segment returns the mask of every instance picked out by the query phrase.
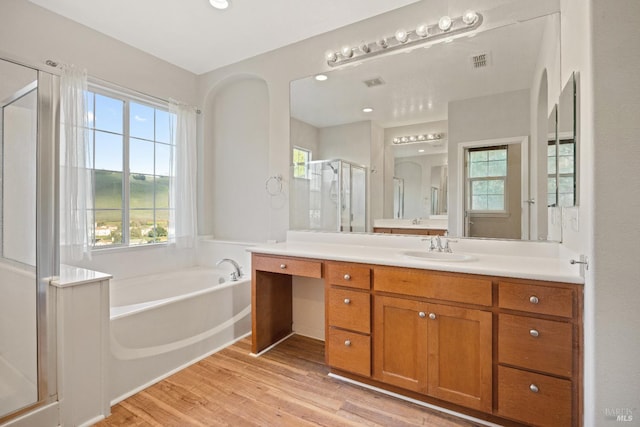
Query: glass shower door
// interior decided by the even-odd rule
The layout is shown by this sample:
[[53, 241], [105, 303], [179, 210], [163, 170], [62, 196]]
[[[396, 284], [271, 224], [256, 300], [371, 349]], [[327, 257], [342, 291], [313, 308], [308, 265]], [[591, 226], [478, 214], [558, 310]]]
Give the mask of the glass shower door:
[[39, 401], [38, 332], [38, 297], [39, 291], [36, 263], [37, 195], [38, 71], [0, 59], [0, 252], [0, 420], [12, 413]]

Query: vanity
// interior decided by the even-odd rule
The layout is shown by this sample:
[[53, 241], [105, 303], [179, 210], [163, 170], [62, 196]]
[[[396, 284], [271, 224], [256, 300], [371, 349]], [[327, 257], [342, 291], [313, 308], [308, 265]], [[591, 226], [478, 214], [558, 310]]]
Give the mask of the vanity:
[[325, 360], [332, 374], [484, 420], [509, 425], [580, 425], [582, 410], [582, 325], [583, 283], [578, 267], [569, 263], [569, 258], [543, 256], [539, 253], [522, 256], [506, 255], [515, 249], [506, 246], [501, 253], [482, 252], [478, 242], [466, 242], [464, 261], [419, 259], [415, 254], [427, 250], [420, 238], [407, 236], [348, 236], [331, 233], [292, 233], [287, 242], [252, 248], [252, 352], [258, 354], [292, 333], [292, 277], [321, 278], [324, 284], [325, 328]]

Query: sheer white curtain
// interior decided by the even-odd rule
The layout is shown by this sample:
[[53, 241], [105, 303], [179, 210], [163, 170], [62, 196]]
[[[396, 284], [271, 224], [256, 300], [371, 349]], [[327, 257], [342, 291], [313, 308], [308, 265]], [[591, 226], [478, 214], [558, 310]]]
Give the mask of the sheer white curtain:
[[60, 178], [60, 227], [61, 261], [65, 263], [71, 263], [85, 259], [90, 259], [91, 253], [92, 228], [88, 214], [93, 205], [93, 196], [89, 155], [90, 151], [90, 141], [87, 126], [87, 72], [72, 66], [63, 66], [60, 82], [61, 100], [61, 107]]
[[197, 231], [197, 209], [196, 200], [197, 170], [196, 147], [196, 113], [193, 107], [170, 100], [170, 113], [175, 114], [175, 118], [171, 123], [171, 132], [172, 140], [175, 145], [174, 153], [171, 164], [170, 205], [170, 221], [169, 240], [179, 248], [191, 248], [195, 246]]

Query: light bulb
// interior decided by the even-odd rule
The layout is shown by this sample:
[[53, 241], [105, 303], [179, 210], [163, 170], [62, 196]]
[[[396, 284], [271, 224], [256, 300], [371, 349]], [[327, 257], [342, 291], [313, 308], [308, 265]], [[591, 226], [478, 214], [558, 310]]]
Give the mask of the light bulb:
[[416, 136], [410, 136], [409, 140], [412, 142], [415, 142], [416, 140]]
[[346, 58], [351, 58], [353, 55], [353, 49], [349, 46], [345, 46], [347, 45], [343, 46], [341, 50], [341, 54]]
[[400, 138], [396, 137], [393, 139], [393, 143], [396, 144], [398, 144], [400, 142]]
[[415, 31], [418, 36], [422, 38], [426, 37], [428, 34], [428, 26], [425, 24], [420, 24], [416, 29]]
[[423, 141], [427, 138], [424, 137], [426, 136], [422, 134], [418, 136], [418, 139], [419, 141]]
[[462, 21], [467, 25], [473, 25], [478, 20], [478, 16], [476, 12], [472, 10], [466, 10], [462, 17]]
[[229, 1], [227, 0], [209, 0], [210, 5], [215, 8], [218, 9], [222, 10], [228, 8], [229, 6]]
[[402, 43], [406, 43], [408, 40], [408, 34], [406, 30], [402, 29], [398, 29], [395, 33], [395, 37], [398, 42]]
[[402, 142], [406, 143], [407, 142], [409, 141], [407, 137], [405, 136], [406, 137], [402, 137]]
[[326, 58], [328, 62], [334, 62], [337, 60], [337, 56], [336, 52], [332, 51], [328, 51], [326, 54]]
[[363, 42], [359, 45], [359, 50], [363, 53], [369, 53], [370, 51], [369, 45], [367, 43]]
[[451, 28], [452, 24], [452, 19], [448, 16], [445, 16], [441, 17], [438, 23], [438, 27], [443, 31], [447, 31]]
[[388, 47], [388, 43], [386, 39], [387, 38], [382, 38], [378, 41], [378, 45], [383, 49]]

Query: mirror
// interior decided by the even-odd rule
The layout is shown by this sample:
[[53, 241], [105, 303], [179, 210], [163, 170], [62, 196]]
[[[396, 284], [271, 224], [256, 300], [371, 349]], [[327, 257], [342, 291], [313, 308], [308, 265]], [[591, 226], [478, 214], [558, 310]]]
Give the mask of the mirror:
[[576, 74], [572, 73], [568, 81], [563, 88], [560, 96], [558, 110], [558, 123], [555, 177], [557, 184], [556, 205], [560, 207], [569, 207], [577, 205], [577, 151], [576, 124], [577, 120], [576, 111], [577, 83]]
[[[518, 194], [514, 210], [501, 215], [519, 215], [526, 210], [521, 238], [544, 239], [547, 235], [547, 161], [547, 119], [560, 94], [559, 45], [559, 13], [540, 15], [539, 10], [527, 17], [521, 3], [511, 3], [511, 9], [503, 5], [494, 9], [479, 10], [491, 24], [468, 37], [463, 37], [447, 42], [428, 44], [414, 50], [363, 61], [326, 73], [328, 79], [319, 82], [313, 76], [291, 82], [291, 145], [309, 150], [312, 160], [339, 158], [369, 167], [368, 231], [372, 230], [377, 221], [396, 221], [404, 226], [410, 222], [427, 223], [433, 218], [448, 218], [448, 230], [452, 236], [464, 235], [460, 227], [464, 213], [464, 174], [458, 166], [460, 145], [509, 139], [527, 140], [525, 157], [529, 159], [523, 168], [529, 176], [529, 186]], [[393, 140], [404, 137], [407, 143], [394, 144]], [[544, 96], [542, 108], [536, 107], [543, 91]], [[433, 136], [420, 142], [420, 135]], [[546, 79], [542, 90], [541, 75]], [[363, 112], [369, 106], [373, 111]], [[505, 24], [497, 25], [500, 18]]]

